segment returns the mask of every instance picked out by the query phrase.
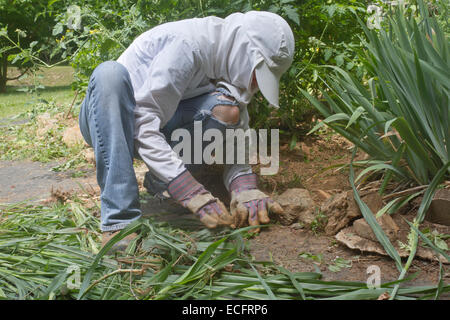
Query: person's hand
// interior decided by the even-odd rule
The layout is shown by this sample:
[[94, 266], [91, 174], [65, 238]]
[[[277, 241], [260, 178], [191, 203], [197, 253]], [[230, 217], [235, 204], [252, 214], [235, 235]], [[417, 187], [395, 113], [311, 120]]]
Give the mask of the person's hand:
[[[270, 223], [269, 215], [269, 211], [279, 214], [283, 214], [283, 210], [281, 206], [262, 191], [258, 190], [257, 183], [257, 178], [256, 174], [248, 174], [237, 177], [233, 180], [230, 185], [231, 198], [230, 209], [232, 216], [236, 217], [236, 227], [244, 227], [247, 223], [252, 226]], [[251, 231], [256, 233], [261, 230], [258, 228]]]
[[172, 198], [195, 214], [206, 227], [211, 229], [220, 226], [229, 226], [235, 229], [235, 219], [228, 211], [223, 203], [209, 192], [186, 170], [186, 171], [181, 174], [170, 182], [168, 186], [168, 191]]

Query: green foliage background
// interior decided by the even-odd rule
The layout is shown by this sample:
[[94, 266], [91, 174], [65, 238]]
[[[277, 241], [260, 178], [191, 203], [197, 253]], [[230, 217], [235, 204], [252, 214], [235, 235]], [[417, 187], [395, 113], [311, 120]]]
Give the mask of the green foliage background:
[[[176, 20], [213, 15], [223, 17], [235, 12], [245, 12], [251, 10], [265, 10], [277, 13], [284, 17], [292, 27], [296, 41], [295, 59], [292, 68], [283, 77], [281, 87], [280, 110], [270, 110], [261, 95], [257, 95], [249, 109], [253, 128], [279, 128], [281, 134], [291, 139], [291, 145], [294, 145], [298, 137], [308, 131], [317, 113], [301, 93], [302, 89], [323, 100], [320, 88], [328, 70], [322, 65], [331, 65], [339, 67], [349, 72], [358, 80], [363, 80], [366, 70], [359, 58], [363, 46], [360, 38], [365, 36], [357, 18], [366, 21], [368, 17], [367, 8], [372, 2], [380, 5], [381, 1], [353, 0], [152, 0], [115, 0], [106, 2], [95, 0], [52, 0], [35, 2], [28, 0], [0, 0], [0, 39], [2, 47], [0, 55], [8, 55], [9, 64], [23, 67], [35, 63], [61, 61], [71, 64], [75, 71], [74, 89], [84, 94], [89, 78], [96, 66], [105, 61], [117, 59], [138, 35], [159, 24]], [[2, 37], [2, 33], [21, 42], [17, 49]], [[70, 8], [78, 10], [81, 18], [78, 24]], [[444, 15], [440, 15], [439, 19], [448, 26]], [[23, 13], [18, 20], [14, 18], [18, 13]], [[42, 61], [32, 60], [37, 55]], [[435, 3], [440, 1], [430, 1], [430, 7]]]
[[320, 1], [309, 0], [299, 1], [292, 0], [258, 1], [232, 0], [225, 1], [219, 0], [200, 1], [184, 0], [164, 0], [144, 1], [128, 0], [104, 2], [84, 0], [67, 2], [68, 5], [78, 5], [81, 10], [81, 28], [76, 30], [70, 28], [70, 15], [63, 11], [58, 17], [53, 32], [56, 42], [63, 58], [72, 55], [71, 64], [76, 70], [76, 80], [73, 87], [83, 92], [90, 75], [97, 65], [104, 61], [117, 59], [123, 51], [138, 35], [156, 25], [167, 22], [195, 17], [202, 17], [212, 15], [224, 17], [234, 12], [245, 12], [251, 10], [266, 10], [280, 14], [289, 22], [294, 32], [296, 40], [295, 62], [289, 72], [284, 76], [282, 84], [281, 109], [275, 112], [267, 107], [261, 96], [257, 96], [249, 109], [254, 127], [276, 127], [289, 136], [296, 140], [297, 131], [303, 123], [309, 123], [314, 113], [312, 109], [297, 89], [302, 88], [318, 93], [319, 81], [324, 72], [316, 66], [327, 63], [336, 64], [354, 72], [360, 78], [363, 74], [363, 69], [356, 59], [354, 48], [360, 46], [358, 36], [362, 31], [356, 19], [356, 15], [365, 16], [367, 1], [358, 0]]
[[[6, 91], [7, 73], [6, 73], [8, 65], [19, 65], [23, 68], [32, 68], [34, 65], [29, 58], [19, 54], [21, 50], [13, 45], [5, 36], [15, 40], [21, 47], [36, 51], [42, 52], [44, 59], [49, 60], [49, 57], [45, 54], [51, 51], [54, 47], [50, 38], [54, 24], [54, 12], [52, 8], [47, 6], [46, 1], [18, 0], [0, 0], [0, 93]], [[35, 46], [39, 43], [39, 47]], [[60, 12], [63, 9], [59, 8]]]

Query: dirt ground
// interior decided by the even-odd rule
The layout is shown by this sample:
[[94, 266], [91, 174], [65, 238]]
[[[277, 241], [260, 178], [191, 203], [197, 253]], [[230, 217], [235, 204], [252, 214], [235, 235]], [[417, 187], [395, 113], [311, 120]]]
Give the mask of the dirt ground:
[[[337, 241], [334, 236], [327, 236], [323, 232], [302, 227], [297, 224], [285, 227], [275, 221], [273, 226], [262, 229], [261, 233], [249, 240], [250, 254], [257, 260], [272, 261], [294, 272], [321, 271], [324, 280], [368, 281], [368, 266], [379, 266], [382, 283], [397, 280], [399, 272], [391, 258], [382, 255], [351, 250]], [[290, 151], [286, 143], [280, 149], [280, 171], [276, 176], [261, 176], [261, 188], [269, 194], [280, 193], [289, 188], [304, 188], [308, 190], [316, 204], [321, 204], [328, 197], [350, 189], [347, 171], [323, 170], [333, 165], [347, 163], [350, 158], [349, 143], [337, 136], [330, 135], [317, 138], [308, 138], [298, 143], [295, 149]], [[52, 189], [74, 190], [83, 193], [83, 189], [95, 190], [98, 196], [98, 188], [95, 181], [95, 169], [86, 169], [82, 177], [73, 178], [73, 172], [57, 173], [50, 170], [55, 164], [44, 165], [26, 161], [0, 161], [0, 204], [11, 203], [32, 199], [39, 201], [50, 197]], [[167, 221], [181, 228], [191, 226], [198, 227], [202, 226], [182, 208], [177, 206], [161, 207], [155, 202], [144, 197], [142, 204], [144, 215]], [[415, 278], [406, 285], [436, 285], [439, 278], [439, 263], [420, 259], [415, 259], [408, 275], [417, 273]], [[199, 180], [217, 196], [227, 203], [230, 199], [221, 182], [221, 173], [219, 168], [212, 168], [207, 175], [195, 173]], [[142, 163], [137, 165], [136, 172], [142, 189], [142, 182], [146, 169]], [[444, 264], [444, 282], [448, 283], [450, 279], [449, 266]], [[255, 165], [255, 172], [260, 172]]]
[[[262, 229], [261, 233], [250, 240], [250, 253], [256, 260], [273, 261], [291, 271], [296, 272], [311, 272], [320, 270], [324, 280], [334, 281], [338, 280], [366, 282], [369, 276], [368, 271], [369, 266], [379, 266], [381, 273], [381, 283], [398, 280], [399, 271], [390, 257], [350, 249], [336, 240], [334, 236], [328, 236], [321, 232], [314, 232], [310, 229], [300, 227], [297, 223], [287, 227], [276, 222], [274, 226]], [[277, 175], [271, 176], [261, 176], [260, 185], [261, 189], [270, 194], [281, 193], [289, 188], [303, 188], [309, 191], [313, 200], [319, 207], [328, 197], [351, 189], [348, 170], [326, 169], [338, 164], [348, 164], [351, 158], [350, 143], [336, 134], [318, 137], [307, 137], [291, 151], [287, 143], [280, 147], [280, 169]], [[411, 267], [408, 275], [415, 277], [407, 285], [436, 285], [439, 279], [439, 263], [416, 258]], [[212, 190], [217, 190], [218, 195], [228, 200], [226, 190], [217, 182], [221, 180], [219, 171], [214, 177], [209, 170], [207, 177], [197, 176], [201, 181]], [[450, 279], [450, 269], [448, 265], [444, 265], [444, 282], [448, 283]], [[255, 165], [254, 172], [259, 173], [259, 168]], [[359, 154], [358, 160], [363, 159], [365, 155]], [[416, 212], [412, 212], [409, 217], [414, 217]]]
[[[292, 271], [313, 271], [319, 268], [325, 280], [346, 280], [366, 282], [369, 276], [367, 267], [375, 265], [381, 269], [381, 283], [398, 279], [399, 273], [392, 259], [384, 256], [352, 250], [337, 242], [334, 236], [327, 236], [322, 233], [315, 233], [310, 230], [298, 229], [294, 226], [283, 226], [279, 225], [263, 231], [260, 235], [251, 241], [252, 253], [256, 259], [266, 260], [270, 259]], [[262, 178], [267, 182], [267, 187], [301, 187], [307, 189], [316, 203], [320, 204], [325, 201], [324, 194], [333, 195], [351, 189], [348, 176], [348, 170], [323, 170], [334, 165], [348, 163], [351, 158], [348, 142], [338, 136], [334, 135], [327, 138], [308, 138], [301, 143], [302, 147], [296, 154], [288, 150], [286, 145], [281, 154], [282, 163], [280, 175]], [[416, 259], [410, 269], [409, 275], [418, 272], [417, 277], [410, 284], [419, 285], [436, 284], [439, 278], [439, 263]], [[334, 261], [340, 258], [347, 262], [343, 268], [333, 268]], [[308, 253], [314, 256], [322, 255], [321, 263], [304, 257], [304, 253]], [[444, 278], [447, 283], [450, 279], [449, 267], [445, 267], [446, 273]]]

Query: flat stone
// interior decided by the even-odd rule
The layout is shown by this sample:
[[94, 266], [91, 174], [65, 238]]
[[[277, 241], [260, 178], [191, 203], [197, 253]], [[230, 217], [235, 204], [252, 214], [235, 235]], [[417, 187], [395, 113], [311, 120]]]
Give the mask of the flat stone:
[[30, 119], [20, 119], [2, 118], [4, 119], [0, 119], [0, 128], [3, 128], [15, 126], [22, 125], [30, 123]]
[[426, 220], [434, 223], [443, 225], [450, 226], [450, 189], [439, 189], [435, 194], [428, 210], [425, 218]]
[[301, 223], [298, 222], [293, 224], [289, 227], [295, 230], [303, 229], [304, 227], [305, 226]]
[[[379, 242], [370, 240], [359, 236], [356, 232], [353, 226], [342, 229], [337, 235], [336, 233], [335, 239], [340, 243], [346, 246], [351, 249], [358, 250], [365, 252], [376, 253], [381, 255], [388, 256], [388, 255], [383, 247]], [[437, 256], [433, 250], [419, 246], [416, 253], [417, 257], [425, 260], [436, 261], [440, 261], [445, 264], [450, 264], [450, 262], [446, 258], [441, 255]], [[401, 258], [405, 258], [409, 257], [409, 252], [399, 247], [398, 243], [392, 243]]]
[[83, 155], [87, 162], [94, 165], [95, 167], [96, 163], [94, 151], [92, 148], [88, 148], [83, 151]]
[[[328, 235], [334, 235], [341, 230], [346, 227], [357, 218], [361, 217], [362, 215], [359, 208], [354, 199], [353, 195], [353, 191], [349, 190], [338, 194], [330, 198], [322, 204], [320, 211], [328, 217], [328, 221], [325, 227], [325, 233]], [[381, 196], [377, 193], [371, 193], [362, 197], [362, 199], [367, 205], [373, 213], [377, 213], [381, 209], [383, 205]]]
[[[387, 235], [391, 242], [395, 241], [399, 232], [399, 228], [391, 216], [386, 214], [376, 219], [385, 233]], [[378, 241], [372, 229], [363, 217], [362, 219], [355, 220], [353, 224], [356, 233], [360, 236], [369, 240]]]
[[51, 130], [56, 130], [58, 127], [58, 119], [53, 118], [49, 113], [44, 113], [44, 114], [37, 116], [36, 120], [37, 124], [37, 129], [36, 134], [38, 138], [42, 138]]
[[78, 125], [74, 125], [74, 126], [66, 128], [63, 134], [63, 135], [62, 139], [65, 144], [70, 147], [74, 146], [78, 144], [82, 144], [84, 143], [84, 139], [82, 135]]
[[283, 225], [290, 225], [296, 222], [300, 222], [306, 226], [309, 226], [314, 219], [313, 213], [315, 205], [308, 190], [299, 188], [292, 188], [294, 189], [289, 189], [280, 195], [272, 198], [280, 204], [284, 211], [284, 213], [275, 217]]
[[86, 177], [72, 178], [71, 171], [63, 172], [55, 172], [50, 169], [62, 163], [54, 162], [45, 164], [31, 161], [0, 161], [0, 204], [12, 204], [24, 201], [32, 201], [39, 202], [47, 199], [52, 196], [52, 190], [59, 190], [62, 192], [71, 192], [74, 190], [80, 190], [80, 184], [87, 190], [94, 188], [97, 184], [94, 170], [90, 168], [86, 170]]

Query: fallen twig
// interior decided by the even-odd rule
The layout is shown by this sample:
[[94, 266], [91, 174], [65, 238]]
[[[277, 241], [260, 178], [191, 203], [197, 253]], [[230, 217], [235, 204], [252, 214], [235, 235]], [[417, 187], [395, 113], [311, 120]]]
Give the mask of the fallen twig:
[[79, 93], [79, 91], [76, 91], [75, 96], [67, 113], [65, 117], [65, 119], [68, 119], [68, 117], [74, 105]]
[[94, 286], [106, 279], [114, 275], [122, 273], [126, 273], [142, 275], [145, 271], [145, 268], [141, 268], [143, 269], [118, 269], [110, 273], [105, 275], [99, 279], [94, 281], [87, 289], [85, 292], [87, 292], [91, 290]]
[[387, 195], [383, 197], [383, 200], [389, 200], [393, 198], [409, 195], [417, 191], [419, 191], [427, 188], [429, 186], [427, 185], [423, 185], [421, 186], [415, 187], [405, 190]]

